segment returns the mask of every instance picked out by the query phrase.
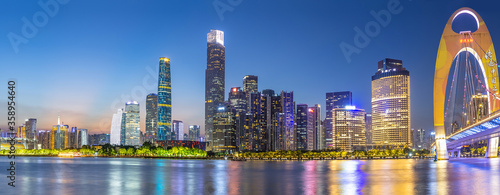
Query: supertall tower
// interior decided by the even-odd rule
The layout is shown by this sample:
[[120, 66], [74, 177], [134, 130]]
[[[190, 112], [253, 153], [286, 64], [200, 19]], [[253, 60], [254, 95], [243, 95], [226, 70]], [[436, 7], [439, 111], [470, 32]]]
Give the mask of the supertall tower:
[[372, 78], [372, 117], [373, 139], [373, 144], [382, 145], [389, 145], [401, 147], [412, 145], [410, 115], [410, 79], [409, 72], [404, 68], [401, 60], [389, 59], [385, 59], [378, 62], [378, 70]]
[[157, 100], [158, 100], [157, 109], [157, 131], [158, 131], [156, 139], [160, 141], [172, 140], [171, 135], [171, 80], [170, 63], [170, 59], [165, 57], [161, 57], [159, 63], [158, 91]]
[[211, 148], [213, 139], [213, 117], [217, 112], [217, 108], [222, 105], [225, 99], [225, 57], [224, 36], [224, 32], [219, 30], [211, 30], [207, 35], [207, 67], [206, 71], [205, 92], [205, 131], [206, 141], [210, 144], [208, 148], [209, 150]]

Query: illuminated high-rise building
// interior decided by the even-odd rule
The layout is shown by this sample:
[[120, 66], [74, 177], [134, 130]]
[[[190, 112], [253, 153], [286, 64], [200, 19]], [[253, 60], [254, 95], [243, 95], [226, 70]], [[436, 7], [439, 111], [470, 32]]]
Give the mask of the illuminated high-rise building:
[[284, 146], [283, 150], [296, 150], [296, 135], [294, 125], [295, 120], [294, 119], [295, 107], [295, 103], [293, 99], [293, 90], [292, 92], [288, 92], [282, 91], [281, 94], [281, 105], [283, 112], [284, 116], [283, 117], [283, 135], [281, 135], [284, 143]]
[[213, 117], [217, 112], [217, 108], [222, 105], [225, 100], [225, 57], [224, 36], [224, 32], [219, 30], [211, 30], [207, 35], [207, 67], [205, 77], [205, 132], [206, 140], [209, 144], [206, 150], [211, 150], [212, 143], [213, 139]]
[[225, 152], [232, 153], [237, 151], [236, 140], [236, 124], [235, 117], [233, 113], [228, 106], [220, 106], [217, 113], [214, 117], [213, 124], [214, 129], [213, 134], [213, 151], [218, 152]]
[[[113, 114], [111, 126], [110, 135], [110, 144], [113, 145], [121, 145], [122, 143], [122, 127], [123, 113], [123, 109], [118, 109], [117, 113]], [[83, 145], [87, 145], [89, 144], [87, 141], [87, 144], [83, 144]]]
[[154, 142], [156, 138], [157, 128], [157, 112], [158, 98], [157, 94], [152, 93], [148, 95], [147, 94], [146, 103], [146, 126], [145, 141], [151, 142], [152, 143]]
[[133, 146], [137, 146], [143, 144], [141, 143], [140, 142], [140, 110], [139, 105], [140, 104], [135, 101], [131, 102], [127, 102], [125, 106], [124, 116], [125, 122], [124, 135], [125, 141], [123, 145]]
[[67, 140], [67, 148], [74, 148], [74, 149], [78, 148], [78, 128], [76, 127], [71, 127], [71, 129], [68, 129]]
[[297, 150], [307, 150], [308, 148], [308, 138], [308, 133], [307, 129], [308, 123], [308, 118], [307, 114], [308, 110], [308, 105], [306, 104], [298, 104], [296, 107], [296, 125], [297, 141], [296, 139]]
[[409, 72], [404, 68], [401, 60], [385, 59], [378, 62], [378, 70], [372, 78], [372, 97], [371, 101], [372, 105], [372, 118], [373, 140], [373, 144], [382, 145], [388, 145], [400, 147], [412, 146], [411, 129], [411, 120], [410, 115], [411, 111], [410, 106], [410, 79]]
[[79, 147], [80, 149], [83, 145], [87, 145], [87, 146], [89, 145], [88, 134], [89, 136], [88, 131], [87, 129], [79, 129], [79, 145], [80, 143]]
[[200, 141], [200, 126], [198, 125], [192, 125], [190, 126], [189, 127], [189, 140], [192, 141]]
[[333, 116], [333, 120], [334, 148], [338, 148], [344, 151], [353, 151], [357, 147], [365, 147], [365, 111], [362, 109], [357, 109], [353, 106], [346, 106], [346, 108], [335, 108], [332, 112]]
[[38, 133], [38, 145], [40, 146], [39, 149], [51, 149], [51, 141], [52, 135], [50, 130], [39, 130]]
[[245, 93], [247, 94], [254, 93], [258, 92], [258, 77], [253, 75], [247, 75], [243, 77], [243, 88]]
[[172, 102], [171, 95], [171, 79], [170, 62], [170, 58], [161, 57], [159, 63], [158, 91], [157, 98], [158, 102], [157, 107], [157, 129], [158, 133], [156, 135], [156, 139], [160, 141], [168, 140], [172, 140], [171, 133], [171, 100]]
[[373, 133], [372, 130], [372, 115], [371, 113], [367, 113], [365, 116], [365, 139], [367, 144], [372, 144]]
[[315, 104], [314, 107], [310, 107], [309, 106], [307, 115], [308, 119], [307, 129], [308, 133], [308, 150], [319, 150], [323, 149], [324, 145], [324, 142], [322, 138], [323, 136], [323, 132], [321, 126], [321, 109], [319, 104]]
[[25, 132], [27, 140], [27, 145], [26, 149], [38, 149], [37, 133], [36, 124], [37, 124], [37, 120], [33, 118], [32, 118], [25, 120]]
[[184, 123], [181, 121], [177, 120], [173, 120], [172, 124], [173, 136], [172, 134], [173, 140], [183, 140], [184, 130]]
[[236, 113], [242, 113], [246, 112], [247, 108], [247, 101], [245, 92], [239, 87], [232, 87], [229, 93], [228, 100], [229, 104]]
[[63, 125], [60, 120], [60, 117], [58, 117], [58, 124], [53, 126], [52, 128], [50, 149], [65, 149], [66, 145], [66, 139], [67, 133], [69, 126], [67, 125]]
[[344, 108], [348, 106], [352, 105], [352, 93], [349, 91], [344, 91], [342, 92], [334, 92], [326, 93], [326, 115], [325, 124], [326, 128], [325, 133], [325, 148], [332, 148], [333, 146], [333, 141], [334, 137], [333, 132], [333, 115], [332, 110], [336, 108]]

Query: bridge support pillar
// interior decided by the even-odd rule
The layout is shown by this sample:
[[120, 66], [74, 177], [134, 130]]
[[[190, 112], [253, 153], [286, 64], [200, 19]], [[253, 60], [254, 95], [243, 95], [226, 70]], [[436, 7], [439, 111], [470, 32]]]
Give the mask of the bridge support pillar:
[[495, 158], [497, 157], [499, 141], [499, 137], [494, 137], [496, 138], [490, 138], [488, 141], [486, 152], [485, 158]]
[[440, 139], [436, 139], [436, 147], [437, 159], [440, 160], [448, 160], [449, 158], [449, 157], [446, 144], [446, 140], [443, 138], [438, 138]]

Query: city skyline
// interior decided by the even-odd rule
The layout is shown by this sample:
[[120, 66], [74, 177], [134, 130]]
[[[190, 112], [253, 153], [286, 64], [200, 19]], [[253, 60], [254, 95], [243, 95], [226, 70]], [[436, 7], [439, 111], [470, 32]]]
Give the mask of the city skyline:
[[[448, 9], [430, 24], [438, 26], [432, 30], [432, 43], [427, 45], [429, 52], [421, 59], [395, 50], [411, 52], [398, 45], [394, 50], [374, 51], [392, 34], [401, 29], [396, 29], [397, 23], [405, 21], [398, 16], [408, 18], [415, 10], [409, 6], [412, 2], [402, 2], [404, 12], [393, 16], [393, 23], [382, 29], [380, 35], [372, 39], [372, 43], [357, 56], [362, 58], [367, 55], [366, 59], [353, 59], [349, 64], [338, 48], [340, 42], [352, 42], [352, 37], [356, 34], [351, 29], [355, 26], [362, 26], [367, 22], [374, 20], [369, 13], [370, 10], [378, 11], [385, 8], [383, 3], [372, 3], [373, 7], [357, 12], [366, 17], [359, 17], [359, 22], [354, 22], [345, 29], [349, 35], [343, 36], [339, 39], [331, 40], [329, 45], [324, 45], [330, 52], [321, 54], [320, 59], [335, 59], [331, 62], [321, 64], [331, 71], [315, 71], [318, 75], [308, 78], [315, 82], [295, 83], [292, 78], [289, 82], [280, 82], [285, 78], [271, 72], [281, 70], [290, 77], [299, 72], [297, 65], [305, 62], [293, 63], [291, 70], [284, 70], [289, 63], [286, 57], [294, 53], [287, 49], [274, 55], [264, 54], [265, 60], [261, 61], [266, 65], [255, 65], [249, 59], [254, 57], [238, 47], [254, 47], [258, 43], [262, 44], [277, 43], [281, 48], [293, 39], [289, 37], [278, 39], [271, 39], [259, 33], [264, 38], [254, 43], [242, 41], [249, 38], [233, 23], [239, 19], [237, 11], [248, 12], [248, 6], [256, 6], [247, 2], [242, 4], [233, 12], [228, 12], [224, 21], [210, 26], [201, 26], [183, 36], [187, 39], [197, 40], [195, 52], [174, 53], [180, 45], [158, 49], [156, 56], [138, 54], [133, 58], [123, 54], [101, 55], [88, 51], [80, 55], [82, 59], [100, 57], [95, 61], [83, 60], [90, 64], [98, 61], [102, 67], [96, 73], [77, 68], [78, 61], [74, 66], [61, 69], [60, 64], [66, 64], [66, 57], [55, 53], [64, 47], [53, 37], [45, 39], [51, 31], [51, 25], [63, 25], [65, 18], [52, 17], [48, 25], [39, 29], [39, 34], [28, 42], [29, 48], [52, 41], [58, 46], [54, 53], [44, 53], [32, 56], [49, 70], [39, 71], [48, 75], [53, 72], [63, 74], [52, 83], [47, 83], [44, 74], [33, 76], [40, 67], [34, 67], [35, 71], [27, 73], [34, 79], [16, 78], [20, 82], [18, 94], [20, 110], [19, 121], [30, 118], [38, 119], [37, 129], [50, 130], [55, 123], [55, 116], [61, 115], [64, 124], [86, 128], [91, 133], [109, 133], [112, 115], [128, 101], [138, 101], [141, 106], [141, 131], [145, 131], [145, 105], [146, 94], [155, 93], [155, 85], [149, 90], [142, 86], [144, 78], [150, 74], [147, 68], [151, 66], [151, 83], [155, 83], [154, 74], [158, 74], [156, 60], [161, 56], [168, 56], [172, 61], [172, 114], [172, 119], [185, 121], [185, 127], [192, 125], [203, 125], [203, 92], [201, 83], [197, 84], [196, 90], [183, 88], [190, 88], [192, 82], [183, 82], [186, 77], [197, 81], [205, 79], [200, 74], [204, 69], [204, 34], [211, 29], [219, 29], [225, 32], [228, 55], [225, 92], [227, 95], [231, 87], [243, 87], [240, 80], [246, 75], [255, 75], [259, 77], [259, 89], [272, 89], [276, 91], [293, 91], [296, 104], [325, 105], [324, 93], [336, 91], [352, 91], [355, 95], [352, 103], [370, 113], [370, 76], [374, 74], [374, 68], [379, 60], [386, 58], [403, 59], [406, 68], [412, 72], [412, 105], [419, 101], [422, 105], [432, 99], [432, 83], [425, 81], [431, 79], [438, 45], [437, 41], [448, 16], [455, 10], [464, 5], [456, 5]], [[20, 45], [19, 51], [16, 55], [8, 43], [1, 47], [3, 64], [18, 64], [22, 66], [29, 61], [22, 61], [22, 56], [31, 56], [35, 51], [29, 50], [26, 45]], [[433, 129], [432, 116], [428, 116], [432, 111], [432, 104], [412, 111], [412, 128]], [[101, 89], [95, 82], [103, 82], [110, 73], [109, 67], [103, 66], [107, 64], [119, 64], [125, 62], [131, 70], [126, 72], [131, 81], [122, 76], [118, 83], [109, 82]], [[342, 73], [359, 73], [360, 80], [351, 84], [342, 83]], [[128, 98], [122, 102], [121, 94], [133, 94], [141, 85], [146, 93], [138, 98]], [[488, 13], [488, 8], [471, 6], [482, 15], [486, 22], [492, 20], [493, 13]], [[320, 76], [326, 77], [323, 72], [330, 72], [335, 81], [327, 85], [317, 83], [318, 80], [327, 83]], [[22, 20], [7, 23], [13, 27], [8, 29], [13, 32], [20, 31], [16, 27], [22, 25]], [[496, 34], [500, 29], [494, 22], [488, 22], [491, 33]], [[190, 63], [190, 70], [197, 72], [195, 76], [179, 67]], [[77, 40], [77, 51], [85, 51], [90, 49]], [[55, 97], [49, 91], [61, 91], [65, 94], [62, 99]], [[71, 3], [61, 9], [59, 15], [67, 14], [64, 9], [74, 9]], [[186, 56], [196, 56], [197, 63], [186, 62]], [[55, 62], [41, 54], [61, 58]], [[315, 59], [307, 64], [313, 73]], [[13, 75], [21, 75], [18, 68], [13, 68]], [[331, 21], [322, 27], [334, 26], [337, 22]], [[422, 66], [427, 63], [428, 73], [423, 73]], [[302, 31], [290, 35], [291, 37], [306, 34]], [[113, 86], [121, 90], [105, 90]], [[314, 57], [313, 53], [308, 53], [305, 57]], [[209, 15], [218, 17], [213, 10]], [[244, 67], [248, 65], [252, 64], [252, 70]], [[22, 12], [29, 17], [31, 12]], [[113, 57], [121, 60], [112, 62]], [[72, 52], [61, 53], [69, 56]], [[29, 98], [39, 95], [39, 99]], [[311, 24], [317, 31], [317, 25]], [[322, 38], [329, 36], [322, 33]], [[204, 126], [200, 133], [204, 134]], [[87, 68], [97, 68], [91, 65]], [[111, 75], [114, 80], [118, 77]], [[96, 79], [91, 82], [88, 78]], [[68, 85], [79, 86], [73, 88]], [[393, 39], [402, 39], [397, 36]], [[185, 92], [190, 90], [198, 92]], [[39, 8], [34, 5], [33, 9]]]

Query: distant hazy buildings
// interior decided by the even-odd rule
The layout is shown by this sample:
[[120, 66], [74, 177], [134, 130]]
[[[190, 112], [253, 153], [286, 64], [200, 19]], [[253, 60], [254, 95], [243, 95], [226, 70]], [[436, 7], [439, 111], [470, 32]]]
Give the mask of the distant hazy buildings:
[[156, 139], [161, 141], [168, 140], [172, 140], [171, 133], [172, 133], [171, 128], [171, 100], [172, 102], [171, 95], [171, 81], [170, 62], [170, 58], [161, 57], [159, 64], [158, 91], [158, 95], [157, 100], [158, 98], [157, 111], [157, 132]]
[[172, 125], [173, 133], [174, 140], [183, 140], [184, 130], [184, 123], [181, 121], [177, 120], [173, 120], [173, 121]]
[[108, 134], [93, 134], [95, 135], [90, 135], [90, 145], [104, 145], [109, 143], [110, 139], [110, 135]]
[[365, 140], [365, 111], [362, 109], [358, 109], [353, 106], [346, 106], [346, 108], [335, 108], [332, 110], [334, 142], [332, 147], [341, 149], [343, 151], [353, 151], [355, 147], [364, 147], [366, 143]]
[[[112, 145], [118, 145], [122, 144], [121, 139], [122, 129], [123, 111], [123, 109], [118, 109], [117, 113], [113, 114], [110, 133], [111, 133], [110, 138], [111, 139], [110, 142]], [[89, 145], [87, 144], [82, 144], [85, 145]]]
[[373, 139], [373, 144], [382, 145], [388, 145], [400, 147], [408, 146], [412, 146], [410, 114], [410, 79], [409, 72], [404, 68], [401, 60], [389, 59], [385, 59], [378, 62], [378, 70], [372, 78], [372, 117]]
[[198, 125], [192, 125], [190, 126], [189, 127], [189, 140], [192, 141], [200, 141], [200, 126]]
[[[88, 136], [89, 138], [88, 130], [86, 129], [79, 129], [79, 134], [80, 146], [78, 147], [82, 148], [80, 147], [84, 145], [89, 145], [89, 143]], [[119, 144], [118, 142], [117, 146]]]
[[155, 141], [156, 137], [157, 129], [157, 112], [158, 98], [157, 94], [152, 93], [148, 95], [147, 94], [146, 103], [146, 126], [145, 141], [151, 142], [151, 143]]
[[[209, 144], [213, 141], [213, 117], [217, 112], [217, 108], [222, 105], [225, 100], [225, 57], [224, 36], [224, 32], [219, 30], [211, 30], [207, 35], [207, 68], [205, 74], [205, 132], [206, 140]], [[210, 145], [209, 145], [207, 149], [210, 150]]]
[[125, 136], [125, 141], [123, 145], [129, 145], [134, 146], [142, 144], [141, 142], [140, 144], [140, 112], [139, 105], [140, 104], [135, 101], [131, 102], [127, 102], [125, 106], [124, 119], [125, 126], [124, 131]]
[[338, 108], [344, 108], [348, 106], [352, 105], [352, 93], [349, 91], [344, 91], [342, 92], [334, 92], [326, 93], [326, 112], [325, 127], [326, 125], [325, 134], [325, 148], [332, 148], [333, 146], [334, 133], [333, 132], [333, 109]]

